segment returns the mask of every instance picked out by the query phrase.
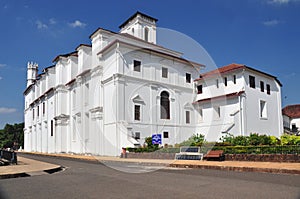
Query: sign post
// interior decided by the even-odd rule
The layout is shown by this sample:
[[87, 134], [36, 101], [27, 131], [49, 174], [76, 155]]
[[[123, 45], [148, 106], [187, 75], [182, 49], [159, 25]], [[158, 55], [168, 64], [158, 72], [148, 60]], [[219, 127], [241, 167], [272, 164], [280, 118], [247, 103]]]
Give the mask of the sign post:
[[152, 144], [162, 144], [162, 141], [161, 136], [162, 138], [161, 134], [153, 134], [152, 137]]

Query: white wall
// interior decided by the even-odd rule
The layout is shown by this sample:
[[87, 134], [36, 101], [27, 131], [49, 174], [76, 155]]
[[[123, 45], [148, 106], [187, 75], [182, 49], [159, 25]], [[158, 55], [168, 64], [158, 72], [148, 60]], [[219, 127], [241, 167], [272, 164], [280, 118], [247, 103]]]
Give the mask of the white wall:
[[[246, 71], [245, 73], [246, 91], [245, 112], [246, 126], [245, 131], [248, 135], [251, 133], [255, 133], [273, 135], [279, 137], [283, 132], [281, 111], [281, 103], [280, 88], [276, 82], [268, 77], [264, 76], [260, 74]], [[267, 117], [260, 117], [260, 101], [265, 101], [267, 108]], [[255, 88], [249, 88], [249, 75], [255, 76], [256, 83]], [[263, 81], [265, 84], [265, 91], [263, 92], [260, 91], [260, 81]], [[269, 84], [271, 88], [271, 92], [268, 96], [266, 89], [266, 84]]]

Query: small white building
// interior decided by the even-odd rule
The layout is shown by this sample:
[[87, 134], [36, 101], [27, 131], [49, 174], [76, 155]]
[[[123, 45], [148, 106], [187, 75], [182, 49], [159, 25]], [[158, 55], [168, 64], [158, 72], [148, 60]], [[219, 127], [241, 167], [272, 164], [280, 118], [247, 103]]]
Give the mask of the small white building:
[[295, 134], [296, 134], [299, 132], [300, 128], [300, 104], [295, 104], [297, 105], [289, 105], [285, 107], [282, 109], [283, 119], [283, 123], [285, 130], [286, 130]]
[[181, 53], [165, 48], [156, 44], [156, 19], [147, 15], [137, 12], [122, 24], [118, 33], [100, 28], [90, 35], [91, 44], [80, 44], [73, 52], [56, 56], [53, 61], [54, 65], [46, 68], [39, 74], [37, 64], [28, 62], [27, 75], [27, 87], [24, 92], [25, 106], [24, 150], [48, 153], [87, 153], [99, 155], [119, 156], [123, 147], [137, 147], [144, 144], [144, 139], [154, 134], [160, 134], [162, 138], [162, 145], [172, 145], [180, 143], [196, 133], [206, 134], [206, 139], [215, 141], [221, 136], [221, 132], [231, 133], [235, 135], [247, 135], [252, 132], [263, 133], [279, 136], [282, 132], [282, 126], [280, 92], [280, 82], [274, 77], [246, 66], [233, 64], [205, 74], [199, 79], [200, 70], [205, 66], [200, 64], [184, 59]]
[[280, 136], [283, 132], [281, 109], [281, 84], [276, 77], [257, 70], [242, 64], [231, 64], [200, 75], [200, 78], [196, 79], [198, 94], [197, 98], [194, 104], [198, 113], [198, 117], [197, 132], [206, 135], [206, 139], [212, 141], [228, 134], [236, 136], [241, 135], [243, 136], [252, 133], [265, 134], [269, 135]]

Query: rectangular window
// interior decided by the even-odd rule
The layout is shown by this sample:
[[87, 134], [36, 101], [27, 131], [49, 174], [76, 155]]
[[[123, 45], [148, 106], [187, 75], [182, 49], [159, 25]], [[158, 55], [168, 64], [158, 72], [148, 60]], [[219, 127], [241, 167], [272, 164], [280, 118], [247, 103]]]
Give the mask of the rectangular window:
[[54, 128], [53, 124], [53, 120], [51, 120], [51, 125], [50, 130], [51, 128], [50, 132], [51, 130], [50, 134], [51, 132], [51, 136], [53, 136], [53, 132]]
[[255, 88], [255, 77], [250, 75], [249, 76], [249, 84], [251, 88]]
[[187, 73], [186, 74], [186, 83], [191, 83], [191, 74]]
[[190, 111], [186, 111], [186, 124], [190, 124]]
[[37, 117], [39, 117], [39, 106], [37, 106]]
[[76, 90], [73, 90], [72, 96], [73, 102], [73, 108], [77, 107], [76, 106]]
[[236, 84], [236, 75], [233, 75], [233, 83]]
[[263, 118], [267, 118], [267, 106], [266, 101], [260, 100], [260, 117]]
[[139, 72], [141, 71], [141, 61], [134, 60], [134, 71]]
[[88, 105], [89, 103], [89, 84], [87, 84], [89, 83], [85, 84], [85, 97], [84, 95], [85, 99], [85, 105]]
[[298, 130], [298, 129], [295, 123], [292, 123], [292, 130], [291, 128], [292, 132], [297, 132]]
[[76, 116], [73, 116], [73, 129], [72, 140], [75, 141], [76, 141], [76, 135], [77, 131], [76, 126]]
[[84, 123], [85, 127], [85, 139], [86, 141], [89, 140], [89, 125], [90, 127], [89, 120], [89, 113], [86, 113], [85, 116], [85, 125]]
[[140, 132], [135, 132], [134, 137], [136, 139], [140, 139]]
[[198, 85], [197, 88], [197, 92], [198, 94], [202, 94], [203, 92], [202, 85]]
[[270, 96], [270, 89], [271, 91], [270, 86], [268, 83], [266, 86], [268, 96], [269, 94]]
[[36, 110], [32, 109], [33, 117], [33, 121], [35, 117], [35, 111]]
[[162, 77], [164, 78], [168, 78], [168, 68], [162, 67]]
[[134, 108], [134, 120], [140, 121], [140, 105], [135, 105]]
[[203, 120], [203, 109], [201, 108], [199, 108], [199, 122], [202, 122]]
[[163, 132], [163, 138], [169, 138], [169, 133], [167, 132]]
[[264, 82], [262, 81], [260, 81], [260, 88], [261, 92], [264, 92]]
[[227, 86], [227, 77], [224, 77], [224, 85]]
[[216, 79], [216, 87], [219, 88], [219, 81], [220, 80]]
[[45, 115], [45, 102], [43, 102], [43, 115]]

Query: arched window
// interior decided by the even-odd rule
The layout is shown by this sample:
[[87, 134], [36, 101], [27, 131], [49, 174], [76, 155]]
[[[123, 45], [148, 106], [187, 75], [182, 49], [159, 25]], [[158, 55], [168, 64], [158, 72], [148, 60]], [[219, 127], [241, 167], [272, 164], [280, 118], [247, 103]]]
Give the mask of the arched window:
[[149, 29], [146, 27], [144, 30], [144, 35], [145, 41], [149, 42], [148, 41], [148, 39]]
[[163, 91], [160, 96], [161, 118], [162, 119], [170, 119], [170, 106], [169, 93], [165, 91]]

